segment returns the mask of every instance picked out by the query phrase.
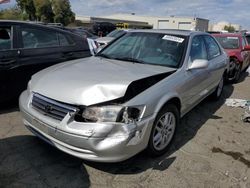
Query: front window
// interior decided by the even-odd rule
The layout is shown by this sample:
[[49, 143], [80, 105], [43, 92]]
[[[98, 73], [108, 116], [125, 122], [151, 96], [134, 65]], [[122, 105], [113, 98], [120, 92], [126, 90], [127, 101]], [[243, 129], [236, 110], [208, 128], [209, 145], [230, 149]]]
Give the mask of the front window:
[[60, 45], [59, 42], [57, 35], [57, 33], [55, 32], [44, 30], [32, 28], [23, 28], [21, 29], [23, 44], [23, 48], [42, 48], [55, 47]]
[[202, 36], [195, 36], [192, 41], [190, 54], [190, 58], [191, 62], [196, 61], [194, 60], [202, 59], [206, 60], [208, 59], [207, 54], [206, 47]]
[[157, 33], [133, 32], [127, 34], [121, 38], [111, 44], [106, 48], [96, 55], [98, 56], [102, 56], [107, 58], [139, 63], [157, 65], [166, 66], [176, 68], [178, 68], [181, 62], [186, 44], [186, 36], [180, 36], [167, 34]]
[[238, 49], [239, 47], [239, 38], [237, 37], [226, 36], [224, 37], [215, 37], [220, 44], [224, 49]]

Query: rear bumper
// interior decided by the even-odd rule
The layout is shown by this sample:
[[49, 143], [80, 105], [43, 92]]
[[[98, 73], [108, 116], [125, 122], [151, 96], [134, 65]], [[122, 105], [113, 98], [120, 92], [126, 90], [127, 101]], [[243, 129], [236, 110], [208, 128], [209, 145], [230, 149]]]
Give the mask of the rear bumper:
[[[146, 148], [148, 142], [153, 121], [152, 117], [145, 120], [137, 125], [115, 124], [117, 123], [110, 124], [106, 124], [84, 123], [67, 120], [67, 115], [64, 120], [60, 122], [49, 118], [41, 114], [30, 106], [30, 97], [26, 90], [20, 97], [19, 104], [25, 126], [34, 134], [51, 145], [71, 155], [88, 160], [102, 162], [117, 162], [125, 160], [131, 157]], [[92, 129], [88, 128], [90, 127], [95, 127]]]

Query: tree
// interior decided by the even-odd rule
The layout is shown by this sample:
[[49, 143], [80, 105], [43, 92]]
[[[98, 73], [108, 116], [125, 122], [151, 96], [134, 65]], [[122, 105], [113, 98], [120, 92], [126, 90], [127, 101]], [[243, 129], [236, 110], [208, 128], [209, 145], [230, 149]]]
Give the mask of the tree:
[[21, 18], [21, 13], [20, 9], [19, 9], [15, 7], [7, 9], [5, 9], [0, 11], [0, 19], [11, 20], [20, 20]]
[[[16, 0], [17, 4], [17, 6], [14, 12], [14, 9], [8, 12], [9, 11], [5, 12], [3, 16], [3, 11], [0, 11], [0, 18], [5, 17], [7, 13], [7, 17], [11, 19], [20, 19], [27, 20], [27, 19], [32, 21], [37, 20], [35, 21], [50, 22], [59, 22], [65, 25], [67, 25], [75, 21], [75, 14], [72, 12], [70, 2], [69, 0]], [[10, 15], [13, 14], [12, 16]]]
[[229, 31], [227, 32], [231, 33], [235, 32], [235, 28], [233, 26], [229, 25], [230, 26], [226, 25], [225, 24], [224, 30]]
[[23, 18], [23, 20], [25, 20], [27, 16], [29, 20], [36, 20], [36, 11], [33, 0], [16, 0], [17, 4], [17, 6], [21, 9]]
[[54, 20], [54, 14], [52, 10], [51, 3], [49, 0], [34, 0], [34, 3], [36, 11], [36, 16], [38, 21], [47, 22], [47, 23], [49, 22], [53, 22]]
[[72, 12], [71, 7], [69, 0], [52, 0], [52, 8], [55, 15], [54, 20], [56, 22], [62, 23], [64, 25], [68, 25], [70, 23], [75, 21], [75, 14]]

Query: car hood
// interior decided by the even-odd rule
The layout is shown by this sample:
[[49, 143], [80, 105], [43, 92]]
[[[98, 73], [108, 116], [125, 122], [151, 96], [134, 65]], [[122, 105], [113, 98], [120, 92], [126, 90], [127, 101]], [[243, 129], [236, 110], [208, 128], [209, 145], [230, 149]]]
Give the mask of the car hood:
[[176, 69], [161, 66], [149, 65], [107, 59], [99, 57], [90, 57], [88, 58], [80, 59], [56, 65], [39, 72], [33, 76], [29, 85], [32, 92], [35, 92], [50, 98], [63, 102], [76, 105], [86, 105], [86, 106], [99, 103], [116, 99], [124, 96], [128, 86], [134, 81], [163, 73], [167, 73], [176, 70]]

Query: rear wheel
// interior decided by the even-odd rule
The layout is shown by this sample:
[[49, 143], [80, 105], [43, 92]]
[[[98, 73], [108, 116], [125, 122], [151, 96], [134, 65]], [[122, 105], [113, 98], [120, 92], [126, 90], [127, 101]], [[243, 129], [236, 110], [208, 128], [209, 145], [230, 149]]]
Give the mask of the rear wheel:
[[236, 73], [235, 78], [233, 81], [235, 82], [233, 83], [237, 83], [239, 81], [241, 74], [241, 68], [242, 68], [240, 64], [238, 64]]
[[148, 153], [152, 156], [158, 156], [164, 154], [167, 150], [173, 138], [176, 131], [176, 129], [179, 123], [179, 112], [175, 105], [171, 104], [167, 104], [158, 114], [155, 120], [154, 124], [152, 128], [150, 137], [147, 149]]
[[241, 68], [239, 61], [236, 59], [234, 58], [230, 60], [229, 66], [229, 70], [227, 76], [228, 81], [233, 82], [237, 82], [240, 76]]

